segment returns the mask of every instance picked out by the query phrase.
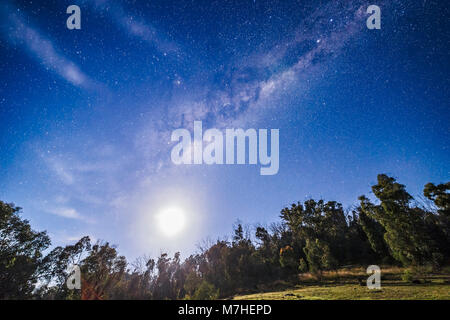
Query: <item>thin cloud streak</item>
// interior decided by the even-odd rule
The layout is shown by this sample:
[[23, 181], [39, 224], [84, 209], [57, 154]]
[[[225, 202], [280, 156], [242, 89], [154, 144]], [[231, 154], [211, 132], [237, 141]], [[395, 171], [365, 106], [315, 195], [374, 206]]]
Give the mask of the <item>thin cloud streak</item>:
[[0, 8], [1, 13], [1, 18], [6, 20], [9, 27], [5, 30], [8, 41], [14, 46], [18, 45], [24, 48], [28, 54], [41, 63], [46, 69], [54, 72], [68, 82], [77, 87], [84, 88], [94, 88], [99, 86], [95, 81], [91, 79], [72, 61], [68, 59], [58, 52], [51, 40], [47, 38], [35, 29], [25, 22], [25, 19], [3, 5]]
[[176, 52], [180, 51], [179, 45], [173, 41], [170, 40], [165, 36], [153, 25], [135, 17], [127, 13], [122, 6], [116, 2], [110, 2], [102, 0], [88, 0], [95, 10], [102, 14], [106, 11], [109, 15], [110, 19], [121, 29], [130, 35], [138, 38], [155, 47], [160, 53], [164, 54]]
[[90, 224], [94, 223], [94, 220], [91, 219], [81, 214], [75, 209], [71, 207], [59, 207], [52, 209], [48, 210], [44, 210], [45, 212], [64, 218], [75, 220], [77, 220]]
[[66, 207], [60, 207], [62, 208], [58, 208], [46, 211], [52, 214], [66, 218], [80, 220], [84, 219], [82, 217], [75, 209]]

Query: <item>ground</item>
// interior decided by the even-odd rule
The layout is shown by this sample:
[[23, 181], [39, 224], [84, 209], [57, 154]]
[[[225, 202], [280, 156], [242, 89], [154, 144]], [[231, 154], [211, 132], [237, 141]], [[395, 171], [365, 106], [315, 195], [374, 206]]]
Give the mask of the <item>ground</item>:
[[234, 299], [261, 300], [334, 300], [340, 299], [347, 300], [395, 300], [399, 299], [412, 300], [450, 300], [450, 273], [448, 270], [436, 273], [419, 271], [415, 271], [413, 279], [401, 279], [406, 269], [389, 267], [382, 269], [381, 286], [380, 290], [368, 289], [365, 285], [365, 280], [369, 275], [364, 274], [364, 269], [360, 268], [342, 269], [336, 272], [325, 273], [320, 281], [315, 276], [308, 274], [301, 275], [297, 285], [280, 290], [235, 296]]

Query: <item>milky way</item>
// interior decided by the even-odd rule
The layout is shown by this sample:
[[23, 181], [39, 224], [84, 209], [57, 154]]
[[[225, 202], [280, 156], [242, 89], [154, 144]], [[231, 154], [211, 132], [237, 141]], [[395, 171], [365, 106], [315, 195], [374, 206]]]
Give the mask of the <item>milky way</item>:
[[[283, 206], [310, 197], [337, 200], [350, 207], [360, 194], [368, 194], [377, 173], [385, 172], [395, 176], [418, 194], [426, 181], [441, 182], [449, 179], [449, 60], [448, 9], [437, 1], [416, 2], [402, 1], [230, 1], [118, 1], [80, 0], [82, 30], [68, 30], [66, 9], [72, 2], [55, 1], [3, 1], [0, 7], [0, 50], [2, 81], [0, 88], [0, 199], [24, 207], [24, 215], [38, 229], [48, 230], [55, 245], [69, 243], [84, 235], [118, 244], [122, 252], [131, 257], [145, 253], [156, 254], [162, 249], [192, 252], [202, 239], [228, 235], [234, 221], [268, 224], [276, 220]], [[277, 128], [280, 133], [280, 167], [277, 175], [262, 177], [255, 166], [175, 166], [171, 160], [171, 132], [179, 127], [192, 130], [194, 121], [201, 121], [208, 128]], [[189, 235], [167, 241], [155, 232], [151, 217], [167, 204], [179, 206], [190, 212]], [[372, 4], [380, 5], [382, 22], [380, 31], [366, 28], [367, 7]]]

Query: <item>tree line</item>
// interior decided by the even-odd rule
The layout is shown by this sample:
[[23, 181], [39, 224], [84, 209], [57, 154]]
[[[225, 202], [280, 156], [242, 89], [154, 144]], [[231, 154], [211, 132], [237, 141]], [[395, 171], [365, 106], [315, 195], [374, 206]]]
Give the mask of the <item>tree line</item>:
[[[255, 228], [250, 235], [239, 222], [235, 227], [233, 236], [228, 240], [218, 240], [182, 261], [178, 252], [171, 256], [164, 252], [157, 258], [142, 257], [131, 263], [107, 242], [91, 243], [90, 237], [84, 237], [72, 245], [57, 247], [45, 254], [52, 243], [46, 233], [33, 230], [28, 221], [20, 218], [20, 207], [0, 201], [0, 299], [211, 299], [227, 297], [252, 290], [258, 290], [264, 285], [278, 280], [295, 281], [300, 273], [310, 272], [320, 276], [323, 271], [336, 269], [345, 265], [389, 264], [407, 266], [430, 266], [437, 271], [450, 260], [450, 182], [436, 185], [432, 183], [425, 184], [421, 201], [413, 199], [404, 186], [391, 177], [380, 173], [372, 190], [376, 199], [372, 201], [364, 196], [359, 197], [359, 204], [346, 211], [339, 202], [312, 199], [296, 203], [281, 210], [280, 221], [267, 228], [260, 226]], [[66, 285], [70, 265], [79, 265], [81, 272], [82, 290], [69, 290]]]

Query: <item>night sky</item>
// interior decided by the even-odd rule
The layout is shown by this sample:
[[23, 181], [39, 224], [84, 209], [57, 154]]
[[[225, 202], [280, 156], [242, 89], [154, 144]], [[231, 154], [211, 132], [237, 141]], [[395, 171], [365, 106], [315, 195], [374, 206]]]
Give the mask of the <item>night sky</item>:
[[[89, 0], [53, 1], [1, 1], [0, 12], [0, 199], [20, 206], [35, 230], [48, 230], [54, 245], [69, 244], [86, 235], [118, 245], [120, 252], [131, 258], [144, 254], [157, 255], [161, 250], [180, 251], [185, 255], [194, 252], [198, 243], [230, 234], [234, 222], [269, 224], [277, 220], [282, 207], [310, 198], [340, 201], [346, 209], [356, 204], [358, 195], [369, 195], [378, 173], [386, 173], [397, 178], [413, 196], [420, 195], [426, 182], [443, 183], [450, 179], [450, 93], [449, 82], [450, 14], [444, 1], [320, 1], [204, 0], [124, 1]], [[179, 128], [192, 129], [194, 120], [202, 120], [204, 128], [278, 128], [280, 132], [280, 169], [277, 175], [261, 176], [256, 165], [174, 165], [170, 158], [172, 130]], [[185, 230], [173, 237], [164, 237], [155, 226], [154, 215], [170, 206], [182, 207], [187, 219]], [[81, 30], [66, 29], [67, 7], [73, 3], [81, 7]], [[381, 7], [381, 30], [368, 30], [366, 9], [371, 3]]]

